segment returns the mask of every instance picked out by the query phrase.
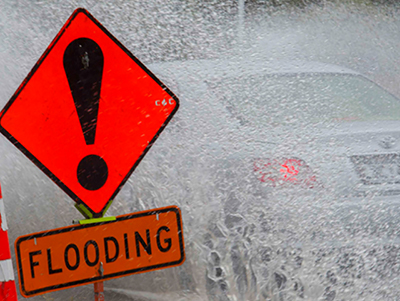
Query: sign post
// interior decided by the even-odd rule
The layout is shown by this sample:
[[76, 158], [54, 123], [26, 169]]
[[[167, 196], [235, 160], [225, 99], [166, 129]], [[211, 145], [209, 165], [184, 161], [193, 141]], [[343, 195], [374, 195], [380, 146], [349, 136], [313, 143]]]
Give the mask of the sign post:
[[[104, 293], [104, 281], [94, 282], [94, 301], [103, 301], [105, 300]], [[109, 217], [111, 218], [106, 218], [94, 219], [96, 220], [90, 219], [90, 218], [84, 221], [85, 222], [80, 221], [81, 224], [85, 224], [89, 223], [105, 221], [105, 222], [111, 220], [115, 220], [115, 217]], [[102, 268], [103, 263], [101, 261], [99, 271], [102, 276], [103, 270], [103, 266]], [[87, 219], [88, 217], [84, 215]]]
[[21, 292], [26, 297], [79, 285], [94, 283], [95, 300], [104, 300], [103, 285], [104, 280], [182, 264], [185, 259], [180, 209], [176, 207], [168, 207], [111, 218], [103, 218], [104, 214], [119, 191], [178, 109], [180, 101], [169, 89], [85, 9], [79, 8], [73, 13], [15, 93], [0, 113], [0, 131], [35, 164], [76, 202], [76, 208], [88, 219], [80, 221], [81, 225], [51, 230], [19, 237], [15, 243]]
[[94, 283], [94, 291], [95, 301], [103, 301], [105, 300], [104, 295], [104, 284], [101, 280], [101, 282]]

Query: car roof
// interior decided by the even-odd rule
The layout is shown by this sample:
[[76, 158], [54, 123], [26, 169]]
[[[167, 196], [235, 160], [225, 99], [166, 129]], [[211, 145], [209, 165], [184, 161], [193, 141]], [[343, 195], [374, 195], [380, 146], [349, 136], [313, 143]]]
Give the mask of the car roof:
[[309, 74], [337, 74], [362, 75], [353, 70], [341, 66], [313, 61], [309, 61], [261, 60], [248, 58], [224, 59], [214, 60], [194, 60], [169, 62], [153, 64], [149, 65], [150, 69], [162, 73], [166, 72], [174, 74], [174, 77], [181, 78], [190, 77], [191, 74], [196, 77], [204, 80], [218, 78], [222, 78], [237, 77], [260, 74], [266, 75]]

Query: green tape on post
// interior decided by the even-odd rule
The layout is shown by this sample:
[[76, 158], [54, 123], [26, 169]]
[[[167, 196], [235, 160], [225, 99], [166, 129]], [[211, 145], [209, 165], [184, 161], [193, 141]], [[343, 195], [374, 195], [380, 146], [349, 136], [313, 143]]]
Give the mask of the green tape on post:
[[[112, 221], [116, 220], [116, 217], [112, 216], [113, 217], [107, 217], [93, 218], [93, 214], [82, 204], [75, 204], [76, 209], [87, 219], [83, 220], [79, 220], [79, 224], [83, 225], [85, 224], [100, 223]], [[105, 213], [111, 205], [112, 201], [111, 200], [103, 212]]]
[[78, 222], [82, 225], [87, 224], [97, 223], [108, 222], [116, 220], [116, 217], [114, 216], [110, 217], [105, 217], [90, 219], [81, 220]]
[[76, 209], [87, 219], [91, 219], [93, 216], [93, 214], [82, 204], [75, 204]]
[[[93, 217], [93, 215], [87, 208], [84, 204], [75, 204], [76, 209], [87, 219], [92, 219]], [[113, 201], [109, 201], [109, 202], [103, 211], [103, 215], [104, 215], [111, 205]]]
[[110, 200], [107, 205], [103, 211], [103, 215], [106, 213], [113, 202], [113, 200]]

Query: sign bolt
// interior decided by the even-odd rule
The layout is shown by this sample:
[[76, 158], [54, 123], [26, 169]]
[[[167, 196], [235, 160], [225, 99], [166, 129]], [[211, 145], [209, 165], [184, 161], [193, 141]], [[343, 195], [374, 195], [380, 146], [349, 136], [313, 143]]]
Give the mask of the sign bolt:
[[100, 276], [103, 276], [104, 270], [103, 266], [103, 262], [100, 262], [99, 268], [98, 272], [99, 271]]

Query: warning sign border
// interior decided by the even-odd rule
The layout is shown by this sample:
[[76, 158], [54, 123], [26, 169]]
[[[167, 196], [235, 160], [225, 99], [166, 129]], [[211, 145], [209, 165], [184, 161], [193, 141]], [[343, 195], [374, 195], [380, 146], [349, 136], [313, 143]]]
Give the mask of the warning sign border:
[[[0, 113], [0, 132], [27, 157], [38, 167], [78, 204], [83, 204], [93, 215], [93, 217], [100, 217], [104, 215], [105, 211], [126, 182], [164, 129], [175, 114], [179, 108], [179, 99], [145, 66], [120, 42], [96, 19], [84, 8], [78, 8], [73, 13], [34, 66], [11, 98]], [[48, 55], [69, 26], [79, 13], [83, 13], [92, 21], [137, 64], [166, 92], [174, 99], [176, 106], [156, 134], [143, 151], [135, 163], [126, 175], [120, 184], [103, 207], [100, 212], [96, 213], [80, 198], [59, 179], [43, 164], [4, 128], [1, 123], [2, 119], [16, 99]]]
[[[104, 222], [100, 223], [80, 225], [74, 225], [47, 231], [44, 231], [23, 236], [17, 238], [14, 245], [17, 258], [17, 265], [20, 287], [21, 294], [26, 297], [30, 297], [47, 292], [59, 290], [76, 286], [98, 282], [131, 274], [136, 274], [158, 269], [181, 265], [185, 261], [184, 243], [181, 214], [179, 207], [175, 206], [169, 206], [161, 208], [118, 216], [115, 221]], [[135, 269], [128, 270], [104, 276], [99, 276], [66, 283], [64, 284], [52, 286], [31, 291], [26, 291], [24, 283], [24, 280], [22, 268], [20, 244], [25, 241], [72, 231], [99, 226], [106, 224], [153, 215], [167, 212], [174, 212], [176, 215], [178, 228], [178, 232], [180, 252], [180, 259], [172, 262]]]

